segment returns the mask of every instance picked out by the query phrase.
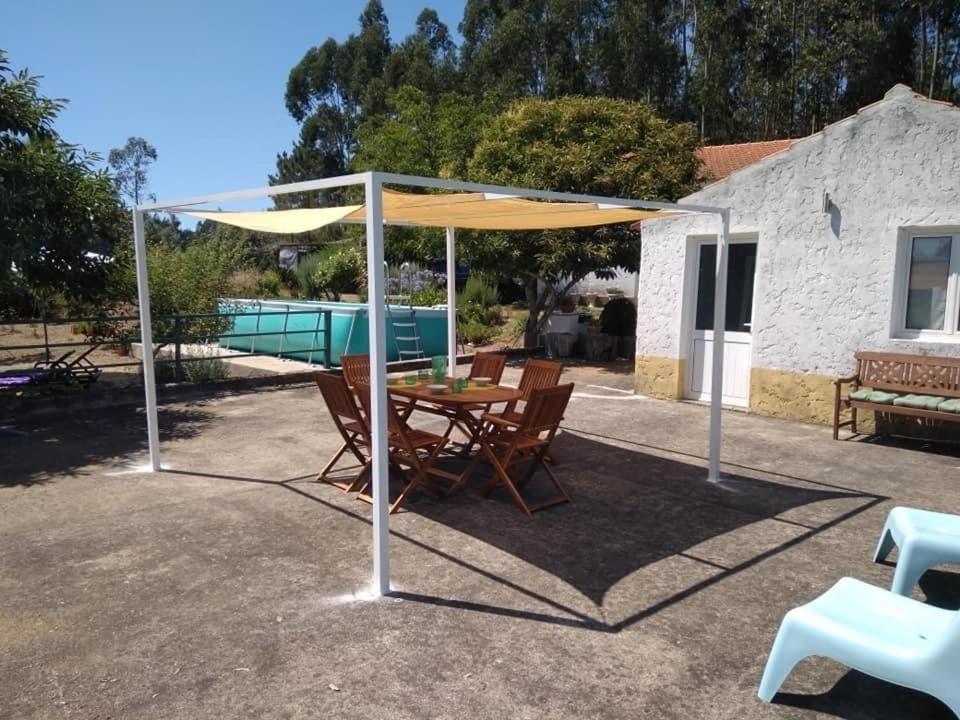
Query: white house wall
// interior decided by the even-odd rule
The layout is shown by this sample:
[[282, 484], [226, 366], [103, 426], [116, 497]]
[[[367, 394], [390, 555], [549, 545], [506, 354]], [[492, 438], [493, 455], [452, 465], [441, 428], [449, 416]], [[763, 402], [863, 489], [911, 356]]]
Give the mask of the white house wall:
[[[832, 378], [852, 371], [854, 352], [864, 349], [960, 356], [960, 344], [892, 338], [898, 252], [904, 227], [960, 227], [960, 110], [916, 97], [909, 89], [898, 85], [880, 102], [839, 123], [684, 199], [689, 202], [732, 207], [732, 234], [756, 235], [758, 242], [752, 335], [751, 408], [764, 413], [815, 420], [827, 420], [832, 409]], [[707, 215], [644, 222], [638, 300], [637, 390], [657, 396], [678, 397], [684, 392], [690, 318], [683, 310], [696, 269], [687, 259], [696, 235], [717, 235], [719, 221]], [[830, 213], [823, 212], [823, 192], [829, 193], [834, 206]]]

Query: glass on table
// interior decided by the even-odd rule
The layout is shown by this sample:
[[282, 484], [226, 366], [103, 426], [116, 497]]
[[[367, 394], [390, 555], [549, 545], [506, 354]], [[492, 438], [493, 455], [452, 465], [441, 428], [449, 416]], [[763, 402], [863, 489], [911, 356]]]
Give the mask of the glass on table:
[[432, 357], [431, 362], [434, 382], [439, 384], [445, 381], [447, 370], [447, 357], [444, 355], [440, 355]]

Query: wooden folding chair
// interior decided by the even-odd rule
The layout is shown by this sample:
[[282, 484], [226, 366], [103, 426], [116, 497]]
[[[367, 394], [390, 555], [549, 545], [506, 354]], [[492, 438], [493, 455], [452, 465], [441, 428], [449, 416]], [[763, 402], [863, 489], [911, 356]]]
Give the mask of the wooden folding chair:
[[529, 402], [531, 394], [534, 390], [556, 387], [559, 383], [563, 368], [563, 364], [555, 361], [530, 358], [526, 362], [521, 377], [518, 388], [523, 394], [520, 400], [508, 403], [502, 412], [495, 415], [500, 419], [519, 424], [523, 413], [518, 410], [518, 402]]
[[[506, 363], [506, 356], [500, 353], [482, 352], [477, 352], [474, 356], [467, 379], [488, 378], [492, 385], [499, 385]], [[451, 432], [456, 428], [468, 439], [463, 443], [451, 443], [458, 445], [460, 454], [467, 455], [477, 441], [477, 434], [462, 421], [458, 419], [456, 413], [446, 408], [436, 407], [434, 408], [422, 408], [429, 412], [447, 417], [450, 422], [447, 430], [444, 434], [449, 437]], [[476, 403], [460, 407], [461, 412], [477, 413], [490, 412], [490, 403]]]
[[506, 360], [506, 356], [500, 353], [482, 352], [476, 352], [473, 358], [468, 378], [473, 379], [480, 377], [490, 378], [491, 383], [495, 385], [499, 385], [505, 366]]
[[[352, 389], [359, 383], [370, 385], [370, 359], [368, 354], [355, 354], [353, 355], [341, 355], [341, 373], [348, 386]], [[391, 398], [391, 402], [397, 406], [405, 418], [409, 417], [413, 409], [412, 404], [406, 401]]]
[[368, 354], [356, 354], [352, 355], [341, 355], [340, 360], [341, 372], [346, 383], [350, 388], [354, 388], [358, 382], [369, 384], [370, 374], [370, 359]]
[[[387, 402], [388, 435], [388, 457], [391, 468], [397, 470], [404, 479], [404, 485], [400, 494], [390, 505], [389, 512], [394, 513], [402, 506], [413, 492], [422, 486], [442, 491], [433, 482], [433, 478], [438, 477], [450, 483], [455, 483], [459, 480], [458, 476], [435, 467], [436, 460], [448, 441], [447, 437], [412, 428], [402, 418], [397, 408], [392, 402]], [[360, 382], [354, 387], [365, 415], [369, 419], [371, 410], [370, 389], [368, 384]], [[372, 497], [369, 492], [369, 479], [358, 494], [358, 498], [372, 503]], [[412, 472], [404, 472], [404, 468], [409, 468]]]
[[[358, 490], [361, 486], [363, 476], [369, 466], [369, 434], [367, 425], [359, 410], [355, 399], [343, 377], [324, 372], [315, 373], [316, 382], [333, 420], [344, 441], [336, 453], [317, 475], [316, 482], [326, 482], [349, 492]], [[357, 460], [359, 464], [341, 470], [360, 468], [356, 475], [348, 481], [341, 478], [331, 478], [329, 474], [343, 455], [349, 451]]]
[[[532, 390], [518, 423], [490, 414], [484, 415], [485, 428], [479, 440], [481, 451], [473, 460], [465, 475], [471, 474], [481, 459], [487, 460], [494, 469], [494, 476], [482, 493], [488, 495], [501, 485], [505, 487], [516, 504], [529, 516], [534, 512], [558, 504], [570, 501], [570, 497], [544, 460], [552, 441], [558, 430], [574, 386], [574, 384]], [[538, 467], [542, 467], [556, 493], [553, 497], [534, 505], [528, 504], [520, 491], [532, 478]], [[511, 476], [511, 468], [527, 464], [524, 473], [516, 478]]]

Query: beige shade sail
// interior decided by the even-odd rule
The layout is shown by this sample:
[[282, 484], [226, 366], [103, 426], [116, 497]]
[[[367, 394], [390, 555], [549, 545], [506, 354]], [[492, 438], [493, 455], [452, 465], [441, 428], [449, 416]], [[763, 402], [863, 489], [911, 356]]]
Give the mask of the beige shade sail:
[[175, 208], [171, 212], [184, 213], [198, 218], [220, 222], [255, 231], [269, 233], [296, 234], [310, 231], [338, 221], [363, 207], [362, 205], [325, 208], [307, 208], [278, 211], [261, 211], [239, 212], [209, 211]]
[[[547, 202], [480, 193], [415, 194], [383, 190], [383, 214], [385, 224], [481, 230], [543, 230], [598, 226], [622, 223], [631, 223], [673, 213], [576, 202]], [[314, 230], [332, 223], [362, 223], [366, 220], [364, 204], [330, 208], [245, 212], [205, 211], [178, 207], [171, 211], [229, 224], [260, 232], [294, 234]]]

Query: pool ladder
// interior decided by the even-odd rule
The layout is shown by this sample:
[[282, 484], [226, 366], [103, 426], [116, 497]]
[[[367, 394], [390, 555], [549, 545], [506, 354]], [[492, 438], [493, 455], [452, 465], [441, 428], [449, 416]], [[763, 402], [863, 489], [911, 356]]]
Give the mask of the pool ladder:
[[[398, 359], [402, 360], [419, 359], [425, 357], [421, 342], [418, 326], [416, 322], [415, 311], [412, 305], [412, 295], [402, 295], [386, 296], [386, 318], [392, 327]], [[403, 272], [408, 271], [408, 291], [412, 294], [412, 271], [409, 263], [401, 264], [398, 291], [403, 293]], [[391, 300], [398, 306], [406, 305], [407, 309], [397, 312], [391, 308]], [[389, 282], [389, 268], [385, 262], [387, 278]]]

